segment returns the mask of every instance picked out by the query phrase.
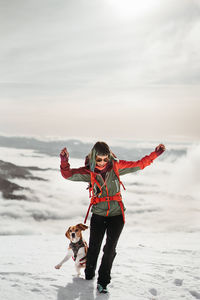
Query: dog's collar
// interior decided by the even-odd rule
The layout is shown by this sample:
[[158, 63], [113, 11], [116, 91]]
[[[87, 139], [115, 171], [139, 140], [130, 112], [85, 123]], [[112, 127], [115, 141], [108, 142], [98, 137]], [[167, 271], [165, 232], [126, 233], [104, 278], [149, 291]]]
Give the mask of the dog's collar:
[[85, 245], [82, 239], [79, 240], [79, 241], [75, 243], [71, 242], [69, 245], [69, 246], [72, 250], [74, 254], [74, 261], [76, 261], [77, 255], [78, 252], [81, 247], [85, 247]]

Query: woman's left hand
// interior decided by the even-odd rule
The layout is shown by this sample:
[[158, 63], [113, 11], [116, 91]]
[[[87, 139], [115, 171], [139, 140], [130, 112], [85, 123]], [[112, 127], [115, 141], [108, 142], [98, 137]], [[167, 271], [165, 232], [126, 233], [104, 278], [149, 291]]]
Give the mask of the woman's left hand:
[[166, 149], [164, 144], [159, 144], [155, 149], [156, 154], [159, 155], [163, 153]]

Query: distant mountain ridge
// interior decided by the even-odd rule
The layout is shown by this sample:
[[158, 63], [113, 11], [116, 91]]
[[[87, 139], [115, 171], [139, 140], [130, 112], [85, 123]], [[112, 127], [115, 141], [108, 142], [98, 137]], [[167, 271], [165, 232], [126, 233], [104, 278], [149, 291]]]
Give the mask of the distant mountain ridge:
[[[69, 151], [70, 157], [77, 158], [84, 158], [90, 151], [93, 145], [92, 143], [85, 143], [79, 140], [75, 139], [52, 141], [42, 141], [35, 138], [23, 137], [10, 137], [0, 136], [0, 147], [4, 147], [22, 149], [28, 149], [33, 150], [37, 153], [45, 154], [51, 156], [58, 156], [62, 148], [67, 147], [68, 151]], [[150, 154], [154, 149], [150, 148], [141, 148], [143, 149], [135, 148], [129, 148], [118, 146], [112, 146], [112, 150], [116, 155], [119, 159], [132, 160], [137, 160], [141, 158], [146, 155]], [[180, 150], [168, 150], [165, 154], [165, 156], [170, 154], [174, 154], [176, 156], [180, 156], [186, 153], [186, 151], [182, 149]]]

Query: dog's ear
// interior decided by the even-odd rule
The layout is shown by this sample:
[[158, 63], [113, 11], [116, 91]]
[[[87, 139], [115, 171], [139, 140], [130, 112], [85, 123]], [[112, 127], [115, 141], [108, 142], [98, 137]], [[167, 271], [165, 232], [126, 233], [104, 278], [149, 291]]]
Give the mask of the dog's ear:
[[79, 229], [84, 231], [84, 230], [88, 229], [88, 226], [85, 225], [80, 223], [81, 224], [77, 224], [76, 227]]
[[71, 227], [69, 227], [65, 234], [65, 235], [69, 240], [70, 238], [70, 232], [69, 232]]

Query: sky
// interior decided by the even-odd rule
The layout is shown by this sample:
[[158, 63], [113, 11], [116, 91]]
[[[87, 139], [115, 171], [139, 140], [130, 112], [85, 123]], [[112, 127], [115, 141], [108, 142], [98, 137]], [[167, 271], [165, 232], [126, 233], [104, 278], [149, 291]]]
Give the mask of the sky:
[[133, 139], [148, 140], [155, 139], [161, 141], [199, 141], [200, 135], [200, 0], [91, 0], [17, 0], [0, 0], [0, 36], [1, 40], [0, 59], [0, 133], [6, 135], [50, 136], [59, 137], [88, 137], [101, 139], [110, 138], [135, 140]]

